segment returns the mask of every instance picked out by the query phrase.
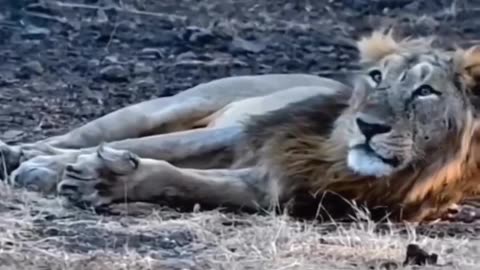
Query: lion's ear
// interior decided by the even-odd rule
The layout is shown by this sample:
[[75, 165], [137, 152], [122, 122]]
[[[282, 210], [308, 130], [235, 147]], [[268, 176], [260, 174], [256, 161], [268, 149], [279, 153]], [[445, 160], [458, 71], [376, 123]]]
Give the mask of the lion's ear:
[[466, 50], [460, 49], [455, 50], [454, 58], [455, 66], [457, 74], [461, 76], [463, 81], [467, 87], [472, 93], [476, 94], [480, 94], [480, 46], [476, 45]]
[[393, 37], [393, 30], [385, 31], [378, 30], [373, 32], [370, 36], [364, 37], [357, 41], [357, 47], [359, 51], [360, 55], [360, 62], [375, 62], [390, 54], [395, 53], [399, 49], [399, 45]]

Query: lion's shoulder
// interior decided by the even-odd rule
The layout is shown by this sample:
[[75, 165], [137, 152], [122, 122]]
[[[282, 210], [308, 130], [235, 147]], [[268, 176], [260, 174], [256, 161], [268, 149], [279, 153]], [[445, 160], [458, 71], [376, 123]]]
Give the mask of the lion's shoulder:
[[335, 121], [348, 106], [348, 102], [351, 92], [346, 90], [330, 95], [319, 94], [307, 99], [292, 103], [287, 106], [263, 115], [252, 116], [249, 121], [245, 125], [245, 133], [251, 146], [258, 148], [272, 140], [275, 140], [282, 136], [293, 136], [298, 133], [309, 134], [316, 136], [328, 136]]

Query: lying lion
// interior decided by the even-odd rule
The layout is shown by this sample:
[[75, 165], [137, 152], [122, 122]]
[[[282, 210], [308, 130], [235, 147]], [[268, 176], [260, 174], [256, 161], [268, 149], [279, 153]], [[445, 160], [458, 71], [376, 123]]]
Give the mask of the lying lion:
[[11, 183], [47, 192], [57, 192], [71, 201], [98, 207], [121, 201], [159, 201], [166, 198], [184, 199], [210, 205], [228, 205], [252, 210], [269, 209], [294, 201], [303, 208], [318, 208], [318, 200], [331, 196], [330, 203], [324, 203], [330, 212], [341, 211], [340, 202], [354, 202], [371, 210], [382, 209], [394, 220], [421, 221], [439, 218], [452, 206], [476, 194], [480, 181], [479, 132], [476, 90], [478, 82], [480, 51], [476, 49], [449, 51], [434, 46], [430, 38], [395, 39], [392, 33], [376, 31], [357, 42], [363, 70], [353, 87], [330, 79], [305, 74], [242, 76], [225, 78], [196, 86], [171, 97], [160, 98], [123, 108], [60, 136], [53, 137], [34, 143], [15, 146], [1, 145]]

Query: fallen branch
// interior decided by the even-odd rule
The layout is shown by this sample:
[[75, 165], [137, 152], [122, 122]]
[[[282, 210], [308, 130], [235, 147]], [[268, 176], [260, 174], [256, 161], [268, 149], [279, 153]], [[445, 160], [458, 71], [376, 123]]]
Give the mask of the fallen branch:
[[24, 13], [28, 16], [41, 18], [43, 19], [55, 21], [63, 24], [68, 23], [68, 21], [67, 19], [63, 17], [59, 17], [53, 16], [48, 15], [36, 12], [27, 11]]

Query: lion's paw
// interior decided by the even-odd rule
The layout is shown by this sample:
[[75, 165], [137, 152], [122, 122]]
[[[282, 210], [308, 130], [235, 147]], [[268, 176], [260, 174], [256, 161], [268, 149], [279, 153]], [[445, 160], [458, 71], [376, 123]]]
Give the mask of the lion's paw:
[[455, 205], [451, 207], [448, 210], [448, 212], [443, 219], [452, 222], [458, 222], [469, 223], [476, 222], [480, 220], [480, 207], [478, 206], [465, 204], [463, 205]]
[[118, 150], [108, 147], [102, 145], [98, 148], [96, 153], [90, 154], [80, 155], [75, 163], [66, 165], [61, 181], [58, 186], [58, 194], [64, 196], [71, 202], [80, 206], [88, 206], [99, 207], [104, 206], [124, 197], [128, 178], [138, 167], [139, 158], [135, 155], [128, 151]]
[[57, 156], [38, 156], [21, 163], [19, 167], [12, 172], [9, 177], [9, 183], [15, 187], [24, 188], [28, 190], [47, 193], [55, 192], [57, 184], [61, 178], [62, 172], [68, 161], [72, 161], [73, 156], [59, 155]]
[[8, 176], [20, 167], [21, 164], [34, 158], [41, 156], [49, 156], [57, 154], [58, 150], [45, 144], [39, 143], [15, 145], [9, 145], [1, 141], [0, 142], [0, 178], [3, 180], [10, 178]]

